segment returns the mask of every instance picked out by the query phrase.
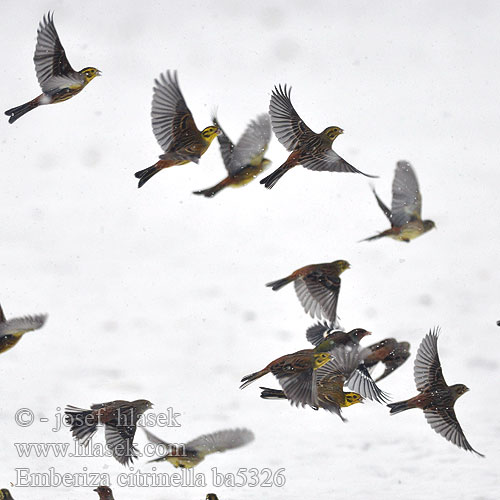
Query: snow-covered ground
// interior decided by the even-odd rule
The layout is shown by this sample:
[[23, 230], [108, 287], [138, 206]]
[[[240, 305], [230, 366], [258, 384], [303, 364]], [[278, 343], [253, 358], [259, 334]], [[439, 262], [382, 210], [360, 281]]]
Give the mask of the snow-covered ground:
[[[104, 72], [79, 95], [65, 103], [36, 110], [11, 125], [1, 120], [1, 186], [0, 299], [7, 317], [47, 311], [49, 319], [43, 330], [28, 334], [14, 349], [0, 356], [0, 487], [9, 487], [15, 499], [98, 498], [88, 487], [25, 488], [17, 485], [16, 468], [40, 472], [109, 474], [116, 499], [201, 499], [213, 489], [221, 500], [254, 498], [387, 499], [500, 499], [499, 354], [500, 350], [499, 251], [500, 112], [498, 107], [500, 6], [494, 2], [313, 2], [299, 1], [131, 2], [2, 1], [0, 21], [3, 53], [0, 84], [4, 110], [39, 95], [32, 59], [38, 22], [49, 8], [70, 61], [76, 70], [92, 64]], [[411, 342], [413, 354], [430, 327], [441, 325], [440, 356], [448, 383], [463, 382], [472, 390], [456, 403], [456, 413], [472, 446], [487, 456], [484, 460], [458, 449], [433, 432], [418, 410], [389, 418], [388, 408], [369, 402], [346, 409], [347, 425], [331, 414], [259, 399], [258, 385], [278, 386], [271, 376], [240, 392], [238, 380], [279, 356], [308, 346], [303, 333], [314, 322], [304, 314], [291, 286], [275, 294], [263, 285], [303, 265], [346, 258], [353, 267], [344, 274], [338, 312], [345, 328], [363, 327], [373, 331], [372, 342], [391, 335]], [[272, 88], [277, 83], [290, 83], [295, 107], [313, 131], [337, 124], [347, 131], [334, 143], [337, 152], [363, 171], [380, 175], [376, 189], [388, 204], [396, 160], [407, 159], [415, 165], [423, 195], [423, 216], [435, 220], [438, 228], [408, 245], [392, 241], [356, 242], [388, 226], [363, 176], [312, 172], [299, 167], [287, 174], [271, 192], [257, 183], [207, 199], [190, 194], [217, 182], [226, 174], [215, 143], [200, 162], [163, 171], [139, 191], [133, 173], [154, 163], [161, 151], [151, 131], [150, 112], [153, 79], [166, 69], [177, 69], [181, 88], [199, 127], [207, 126], [214, 106], [226, 131], [235, 141], [250, 119], [267, 109]], [[18, 458], [14, 442], [72, 443], [68, 429], [52, 432], [58, 408], [112, 400], [146, 398], [155, 403], [154, 412], [178, 411], [180, 428], [150, 428], [165, 440], [179, 443], [221, 428], [249, 427], [257, 437], [248, 447], [209, 457], [194, 470], [205, 477], [207, 487], [121, 488], [115, 478], [128, 471], [111, 458]], [[214, 487], [213, 467], [220, 473], [236, 473], [239, 468], [285, 469], [286, 484], [281, 487]], [[396, 399], [414, 395], [413, 358], [380, 385]], [[14, 415], [19, 408], [32, 408], [37, 422], [27, 428], [16, 425]], [[267, 153], [275, 169], [288, 155], [275, 137]], [[144, 458], [135, 464], [134, 472], [152, 473]], [[161, 463], [156, 472], [176, 473], [169, 463]], [[135, 437], [141, 448], [147, 442], [141, 429]], [[94, 442], [105, 440], [101, 429]]]

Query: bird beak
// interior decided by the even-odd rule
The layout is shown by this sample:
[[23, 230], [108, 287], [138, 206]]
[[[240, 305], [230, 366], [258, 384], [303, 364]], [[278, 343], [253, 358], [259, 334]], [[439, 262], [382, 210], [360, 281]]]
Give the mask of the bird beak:
[[365, 335], [372, 335], [372, 332], [368, 331], [367, 331]]
[[96, 76], [102, 76], [102, 72], [99, 70], [97, 70], [97, 72]]
[[344, 132], [344, 130], [342, 129], [340, 129], [340, 134], [343, 134]]
[[218, 136], [221, 135], [222, 132], [221, 129], [218, 128], [217, 131], [216, 135]]

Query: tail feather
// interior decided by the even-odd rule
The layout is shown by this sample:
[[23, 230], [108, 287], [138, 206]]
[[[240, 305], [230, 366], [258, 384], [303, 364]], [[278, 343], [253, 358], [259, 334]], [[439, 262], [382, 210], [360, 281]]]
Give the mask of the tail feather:
[[282, 390], [273, 389], [264, 387], [260, 387], [262, 390], [260, 397], [263, 399], [274, 400], [284, 400], [288, 399], [285, 394]]
[[401, 402], [390, 403], [386, 405], [390, 408], [390, 414], [393, 415], [402, 412], [411, 408], [411, 407], [408, 403], [408, 401], [399, 401]]
[[383, 237], [387, 235], [383, 233], [379, 233], [379, 234], [357, 241], [359, 242], [370, 241], [378, 239]]
[[140, 179], [138, 184], [138, 188], [142, 187], [145, 183], [149, 180], [161, 170], [161, 168], [156, 165], [147, 168], [139, 171], [134, 174], [136, 178]]
[[98, 419], [92, 410], [88, 410], [72, 406], [67, 406], [65, 412], [65, 421], [70, 427], [73, 436], [83, 445], [87, 444], [97, 430]]
[[37, 99], [33, 100], [19, 106], [10, 109], [5, 111], [5, 115], [9, 116], [9, 123], [11, 124], [13, 123], [25, 114], [39, 106]]
[[268, 369], [263, 369], [263, 370], [250, 374], [246, 376], [241, 379], [242, 384], [240, 385], [240, 389], [242, 389], [246, 387], [259, 378], [268, 373]]
[[194, 191], [193, 194], [200, 195], [202, 195], [206, 197], [212, 197], [214, 196], [225, 187], [226, 187], [227, 183], [225, 179], [217, 184], [210, 188], [204, 189], [205, 190]]
[[285, 163], [276, 170], [266, 177], [261, 180], [259, 184], [264, 184], [267, 189], [271, 189], [278, 181], [288, 170], [295, 165], [290, 166]]
[[288, 277], [271, 282], [267, 283], [266, 286], [271, 287], [273, 291], [276, 291], [280, 289], [290, 283], [294, 279], [289, 276]]

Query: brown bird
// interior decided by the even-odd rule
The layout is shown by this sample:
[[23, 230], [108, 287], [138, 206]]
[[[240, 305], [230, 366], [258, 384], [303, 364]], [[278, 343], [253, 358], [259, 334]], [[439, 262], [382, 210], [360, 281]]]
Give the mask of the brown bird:
[[254, 435], [250, 430], [242, 428], [225, 430], [203, 435], [185, 444], [174, 444], [166, 442], [157, 437], [146, 429], [144, 429], [149, 440], [168, 452], [164, 455], [149, 462], [154, 462], [167, 461], [176, 467], [185, 468], [192, 468], [199, 464], [209, 454], [220, 452], [240, 447], [246, 445], [254, 440]]
[[410, 356], [410, 345], [407, 341], [399, 342], [393, 338], [388, 338], [369, 346], [363, 350], [362, 355], [364, 359], [364, 364], [370, 371], [379, 363], [383, 364], [385, 368], [383, 373], [374, 381], [378, 382], [386, 377], [402, 365]]
[[217, 495], [213, 493], [210, 493], [206, 495], [206, 500], [218, 500], [218, 499]]
[[40, 315], [19, 317], [7, 320], [0, 305], [0, 354], [10, 349], [16, 345], [25, 333], [39, 329], [45, 324], [48, 315]]
[[457, 419], [454, 409], [455, 401], [469, 390], [464, 384], [457, 384], [448, 386], [444, 378], [437, 349], [437, 342], [440, 328], [435, 328], [426, 335], [420, 345], [416, 356], [414, 368], [414, 376], [419, 395], [407, 400], [389, 404], [390, 414], [396, 414], [411, 408], [418, 408], [422, 409], [429, 425], [446, 439], [459, 447], [483, 457], [483, 455], [472, 448], [468, 442]]
[[[318, 369], [317, 378], [317, 392], [318, 404], [312, 408], [316, 409], [321, 408], [336, 414], [345, 422], [346, 420], [342, 415], [340, 409], [363, 401], [363, 397], [359, 394], [355, 392], [343, 392], [344, 385], [349, 385], [349, 381], [361, 362], [360, 352], [359, 347], [349, 347], [345, 345], [340, 345], [331, 351], [331, 360]], [[262, 387], [261, 398], [266, 399], [288, 399], [284, 391]]]
[[93, 491], [97, 492], [100, 500], [114, 500], [113, 494], [111, 489], [107, 486], [100, 486], [93, 490]]
[[200, 132], [196, 126], [193, 116], [186, 103], [180, 89], [176, 72], [167, 71], [165, 75], [161, 74], [159, 80], [155, 80], [151, 115], [153, 131], [157, 140], [164, 152], [157, 163], [150, 167], [135, 173], [135, 177], [140, 179], [138, 184], [139, 188], [160, 171], [171, 166], [186, 164], [190, 162], [198, 163], [200, 158], [207, 150], [213, 140], [220, 132], [217, 126], [208, 126]]
[[213, 123], [220, 131], [218, 138], [221, 153], [228, 175], [226, 178], [211, 188], [193, 192], [193, 194], [202, 195], [206, 197], [213, 197], [221, 190], [227, 187], [239, 187], [247, 184], [257, 177], [271, 162], [263, 157], [271, 137], [271, 128], [268, 114], [262, 114], [250, 122], [241, 138], [235, 146], [220, 126], [215, 115], [213, 117]]
[[97, 425], [101, 424], [105, 426], [105, 437], [107, 446], [117, 461], [125, 466], [138, 456], [138, 451], [133, 442], [137, 426], [137, 422], [142, 414], [153, 406], [150, 401], [141, 399], [130, 402], [121, 400], [92, 405], [90, 410], [67, 405], [65, 412], [65, 421], [70, 427], [72, 434], [83, 446], [87, 445], [97, 430]]
[[7, 489], [1, 489], [0, 492], [0, 500], [14, 500], [10, 493], [11, 492]]
[[304, 122], [295, 110], [290, 99], [291, 88], [276, 86], [272, 93], [269, 110], [273, 130], [279, 140], [291, 153], [285, 163], [268, 176], [259, 182], [270, 190], [286, 172], [297, 165], [302, 165], [306, 168], [315, 171], [346, 172], [359, 173], [368, 177], [377, 177], [363, 173], [348, 163], [331, 149], [333, 141], [344, 131], [338, 126], [328, 127], [319, 134], [313, 132]]
[[[358, 349], [360, 341], [366, 336], [372, 333], [362, 328], [357, 328], [347, 332], [341, 330], [337, 330], [327, 323], [318, 323], [306, 329], [306, 339], [313, 344], [316, 352], [329, 352], [341, 346]], [[386, 403], [389, 399], [389, 395], [380, 389], [375, 382], [372, 378], [369, 371], [379, 360], [375, 361], [375, 355], [368, 347], [360, 350], [360, 361], [356, 369], [352, 371], [349, 375], [347, 383], [349, 387], [358, 392], [365, 398], [381, 403]], [[389, 352], [384, 351], [384, 357], [389, 356]], [[365, 357], [368, 357], [369, 363], [365, 363]], [[382, 346], [381, 349], [378, 354], [382, 355]]]
[[422, 199], [417, 180], [416, 175], [410, 163], [403, 161], [398, 161], [392, 188], [392, 202], [391, 211], [382, 201], [372, 187], [372, 189], [379, 206], [386, 216], [391, 224], [391, 228], [371, 237], [365, 239], [360, 241], [369, 241], [381, 238], [386, 236], [399, 241], [409, 242], [419, 236], [435, 227], [434, 220], [421, 220]]
[[316, 352], [312, 349], [306, 349], [277, 358], [260, 371], [253, 373], [242, 378], [240, 389], [247, 387], [252, 382], [269, 373], [271, 373], [276, 377], [284, 392], [291, 404], [304, 406], [307, 405], [314, 407], [318, 406], [316, 378], [316, 371], [331, 359], [329, 352]]
[[334, 324], [336, 321], [336, 313], [341, 281], [339, 277], [341, 273], [350, 268], [350, 264], [344, 260], [338, 260], [330, 263], [314, 264], [303, 267], [295, 271], [290, 275], [282, 279], [265, 284], [276, 291], [283, 287], [289, 283], [294, 282], [295, 291], [305, 311], [313, 317], [324, 318]]

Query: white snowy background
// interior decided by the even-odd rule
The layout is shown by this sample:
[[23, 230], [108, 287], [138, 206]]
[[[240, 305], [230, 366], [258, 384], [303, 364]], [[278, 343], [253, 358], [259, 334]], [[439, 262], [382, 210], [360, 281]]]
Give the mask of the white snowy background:
[[[35, 110], [11, 125], [1, 120], [1, 181], [0, 300], [8, 317], [47, 311], [49, 318], [44, 329], [26, 335], [16, 347], [0, 356], [0, 487], [9, 487], [15, 499], [98, 499], [91, 488], [15, 488], [16, 468], [27, 467], [33, 472], [97, 472], [110, 474], [116, 499], [201, 499], [214, 490], [221, 500], [253, 498], [383, 499], [387, 498], [492, 500], [500, 498], [499, 457], [500, 444], [499, 401], [500, 306], [499, 295], [500, 132], [499, 90], [500, 4], [492, 1], [347, 2], [331, 1], [192, 1], [23, 2], [3, 0], [1, 7], [2, 60], [0, 84], [3, 110], [22, 103], [40, 94], [32, 60], [39, 20], [50, 9], [70, 62], [76, 70], [92, 64], [104, 73], [72, 101]], [[276, 294], [263, 285], [307, 264], [345, 258], [353, 265], [343, 276], [338, 312], [345, 328], [363, 327], [372, 331], [371, 342], [390, 336], [412, 343], [412, 359], [380, 385], [396, 400], [414, 395], [413, 360], [420, 341], [430, 328], [441, 325], [440, 356], [448, 383], [464, 382], [471, 390], [455, 405], [458, 418], [471, 445], [487, 456], [484, 460], [455, 447], [436, 434], [417, 409], [391, 418], [386, 407], [369, 402], [346, 409], [347, 425], [333, 415], [260, 399], [258, 385], [278, 386], [271, 375], [240, 392], [239, 380], [281, 355], [308, 347], [304, 333], [314, 320], [304, 314], [291, 286]], [[388, 204], [396, 160], [407, 159], [415, 165], [423, 195], [423, 215], [436, 221], [437, 229], [409, 244], [390, 241], [356, 242], [388, 227], [364, 176], [292, 170], [269, 192], [256, 182], [238, 190], [227, 189], [211, 200], [190, 193], [213, 184], [226, 175], [216, 142], [199, 162], [163, 171], [139, 191], [133, 173], [154, 163], [161, 151], [151, 131], [150, 114], [153, 79], [167, 69], [177, 69], [181, 88], [200, 129], [208, 124], [215, 105], [225, 131], [236, 141], [250, 119], [267, 110], [273, 85], [292, 84], [292, 103], [313, 131], [335, 124], [345, 129], [334, 149], [360, 170], [377, 175], [376, 189]], [[136, 398], [149, 398], [158, 414], [171, 407], [180, 414], [181, 428], [151, 428], [159, 437], [181, 443], [208, 431], [245, 426], [253, 430], [257, 439], [246, 447], [209, 457], [194, 470], [206, 476], [207, 488], [119, 488], [113, 478], [127, 470], [111, 458], [17, 458], [14, 442], [71, 442], [70, 431], [51, 432], [57, 407]], [[214, 488], [210, 469], [235, 474], [239, 467], [286, 469], [284, 488]], [[16, 409], [31, 407], [38, 421], [22, 429], [13, 421]], [[267, 154], [276, 169], [288, 155], [274, 137]], [[151, 473], [152, 466], [141, 459], [133, 469]], [[177, 472], [169, 463], [156, 465], [161, 472]], [[147, 442], [141, 429], [135, 436], [140, 448]], [[102, 429], [94, 441], [104, 442]]]

